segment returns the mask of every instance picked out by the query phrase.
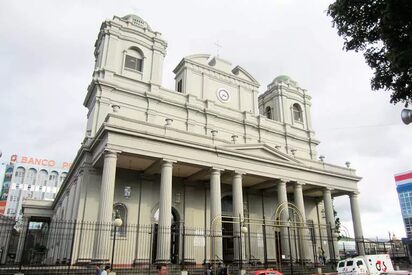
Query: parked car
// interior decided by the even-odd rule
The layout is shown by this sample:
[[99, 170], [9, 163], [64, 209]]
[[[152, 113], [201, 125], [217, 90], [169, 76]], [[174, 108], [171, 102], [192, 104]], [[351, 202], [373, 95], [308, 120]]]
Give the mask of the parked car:
[[390, 273], [395, 272], [389, 254], [380, 254], [378, 255], [371, 255], [359, 256], [351, 258], [346, 259], [338, 262], [337, 267], [337, 271], [339, 275], [379, 275], [385, 273]]
[[266, 269], [264, 270], [257, 270], [252, 273], [254, 275], [283, 275], [282, 273], [274, 269]]

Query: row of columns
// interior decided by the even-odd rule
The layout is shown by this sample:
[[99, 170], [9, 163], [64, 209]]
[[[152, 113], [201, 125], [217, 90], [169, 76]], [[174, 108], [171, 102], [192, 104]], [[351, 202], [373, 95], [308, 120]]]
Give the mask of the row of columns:
[[[166, 230], [158, 235], [157, 253], [156, 257], [158, 262], [170, 262], [170, 231], [171, 223], [170, 215], [172, 206], [172, 179], [173, 161], [164, 159], [161, 164], [160, 196], [159, 205], [159, 230]], [[102, 179], [98, 217], [98, 222], [103, 223], [110, 223], [112, 220], [112, 211], [114, 196], [115, 180], [117, 157], [117, 153], [109, 151], [104, 154], [104, 163]], [[210, 213], [211, 229], [217, 237], [213, 238], [212, 249], [212, 259], [223, 259], [221, 231], [222, 226], [221, 221], [221, 172], [223, 169], [212, 168], [210, 174]], [[233, 216], [238, 217], [243, 221], [243, 206], [242, 173], [235, 171], [232, 181]], [[355, 235], [355, 240], [360, 240], [363, 236], [360, 218], [358, 198], [357, 194], [353, 193], [350, 197], [351, 208]], [[280, 221], [286, 224], [289, 220], [286, 180], [278, 180], [277, 185], [278, 203], [285, 205], [286, 209], [281, 212]], [[325, 188], [323, 192], [323, 198], [327, 224], [334, 230], [335, 225], [332, 202], [331, 189]], [[302, 185], [301, 183], [295, 181], [294, 188], [294, 203], [301, 214], [302, 222], [306, 222]], [[337, 240], [333, 230], [328, 230], [328, 238], [330, 242], [329, 248], [332, 249], [331, 257], [337, 258], [339, 251]], [[309, 255], [308, 245], [303, 241], [301, 244], [301, 254], [303, 259], [307, 259]], [[97, 249], [99, 259], [103, 259], [109, 253], [104, 249]], [[282, 245], [282, 252], [286, 257], [290, 256], [290, 248], [286, 245]], [[98, 235], [98, 238], [110, 238], [110, 233], [108, 230], [106, 233], [102, 232]], [[241, 229], [239, 223], [234, 229], [234, 234], [241, 235]], [[282, 227], [281, 232], [283, 238], [287, 237], [286, 227]], [[239, 249], [235, 247], [235, 259], [239, 259]], [[364, 255], [363, 246], [359, 246], [359, 254]]]

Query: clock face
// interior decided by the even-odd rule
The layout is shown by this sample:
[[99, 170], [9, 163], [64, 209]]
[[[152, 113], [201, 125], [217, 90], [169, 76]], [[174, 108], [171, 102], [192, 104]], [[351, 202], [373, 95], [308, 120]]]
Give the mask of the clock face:
[[230, 96], [229, 92], [226, 89], [222, 88], [217, 90], [217, 96], [220, 101], [224, 102], [228, 102], [230, 100]]

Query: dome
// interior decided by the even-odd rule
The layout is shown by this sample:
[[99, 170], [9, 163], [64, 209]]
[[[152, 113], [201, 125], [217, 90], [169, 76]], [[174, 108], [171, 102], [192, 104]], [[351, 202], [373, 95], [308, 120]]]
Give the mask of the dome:
[[268, 88], [269, 90], [281, 83], [284, 83], [293, 87], [298, 87], [298, 83], [290, 77], [286, 75], [280, 75], [273, 79], [273, 80], [268, 86]]
[[139, 26], [141, 27], [150, 29], [150, 27], [145, 20], [138, 16], [133, 14], [130, 14], [123, 17], [122, 18], [122, 19], [127, 21], [134, 25]]
[[285, 75], [279, 75], [281, 76], [277, 76], [273, 81], [274, 82], [284, 82], [293, 81], [289, 76]]

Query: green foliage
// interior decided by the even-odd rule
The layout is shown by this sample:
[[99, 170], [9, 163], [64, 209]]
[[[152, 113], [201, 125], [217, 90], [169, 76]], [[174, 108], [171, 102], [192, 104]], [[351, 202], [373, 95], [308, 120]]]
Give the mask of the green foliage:
[[395, 104], [402, 101], [407, 106], [412, 101], [412, 0], [337, 0], [329, 6], [327, 14], [332, 17], [333, 26], [337, 28], [339, 36], [344, 37], [344, 49], [347, 51], [353, 50], [357, 52], [362, 51], [368, 65], [372, 68], [374, 75], [371, 81], [371, 86], [373, 90], [378, 90], [382, 89], [392, 91], [390, 102]]

